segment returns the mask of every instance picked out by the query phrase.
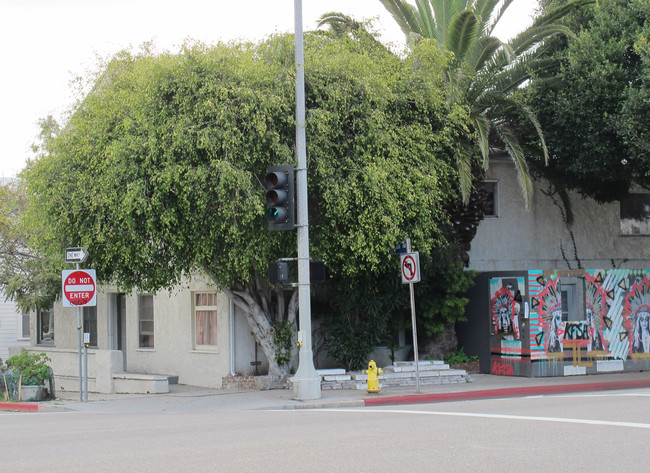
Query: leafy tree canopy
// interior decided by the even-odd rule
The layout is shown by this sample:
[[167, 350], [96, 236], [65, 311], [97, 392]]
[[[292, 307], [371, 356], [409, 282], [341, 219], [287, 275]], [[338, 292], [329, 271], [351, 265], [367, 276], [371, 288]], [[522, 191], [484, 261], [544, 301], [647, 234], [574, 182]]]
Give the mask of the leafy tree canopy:
[[535, 74], [548, 68], [550, 64], [541, 47], [547, 39], [559, 34], [570, 35], [571, 31], [557, 21], [569, 12], [594, 0], [573, 0], [538, 16], [530, 27], [506, 43], [493, 36], [493, 31], [513, 0], [417, 0], [414, 5], [407, 0], [379, 0], [391, 14], [412, 45], [419, 38], [428, 38], [453, 55], [445, 70], [450, 101], [461, 103], [468, 108], [471, 125], [470, 132], [465, 137], [465, 146], [459, 148], [456, 160], [464, 202], [469, 203], [473, 178], [481, 176], [480, 168], [487, 169], [489, 165], [490, 149], [501, 148], [511, 157], [518, 171], [519, 183], [527, 206], [532, 196], [532, 183], [524, 153], [519, 138], [520, 125], [516, 119], [518, 114], [534, 130], [539, 153], [544, 159], [548, 157], [542, 130], [534, 113], [517, 98], [516, 90], [534, 78]]
[[22, 218], [27, 202], [18, 180], [12, 179], [0, 183], [0, 285], [5, 298], [13, 300], [24, 311], [46, 307], [50, 307], [60, 289], [60, 276], [52, 269], [56, 267], [56, 262], [44, 255], [36, 252], [30, 247], [29, 238], [30, 231], [26, 229]]
[[[30, 204], [26, 216], [40, 249], [58, 256], [66, 246], [86, 246], [100, 281], [148, 291], [169, 288], [194, 271], [204, 271], [248, 313], [250, 325], [271, 363], [274, 357], [271, 339], [272, 321], [285, 315], [273, 313], [270, 288], [263, 275], [270, 260], [295, 255], [295, 232], [269, 232], [265, 225], [263, 177], [267, 166], [294, 162], [294, 65], [292, 36], [277, 36], [258, 44], [187, 45], [179, 54], [120, 53], [98, 72], [92, 89], [73, 110], [70, 119], [48, 147], [48, 153], [23, 172]], [[441, 72], [446, 58], [425, 43], [404, 60], [395, 56], [374, 40], [359, 38], [335, 38], [323, 33], [307, 35], [305, 56], [311, 256], [324, 260], [333, 273], [353, 279], [379, 273], [396, 264], [387, 251], [408, 236], [424, 255], [447, 243], [443, 231], [448, 224], [442, 207], [457, 196], [457, 176], [452, 165], [458, 131], [465, 128], [466, 111], [445, 102]]]
[[537, 81], [529, 90], [529, 99], [544, 129], [550, 155], [549, 166], [544, 166], [539, 161], [532, 164], [536, 173], [547, 178], [559, 188], [574, 189], [601, 202], [617, 200], [625, 196], [634, 183], [648, 188], [650, 174], [649, 135], [649, 70], [650, 4], [647, 0], [602, 0], [580, 13], [580, 17], [567, 17], [566, 21], [578, 32], [574, 39], [554, 44], [556, 57], [564, 59], [558, 71], [559, 83]]

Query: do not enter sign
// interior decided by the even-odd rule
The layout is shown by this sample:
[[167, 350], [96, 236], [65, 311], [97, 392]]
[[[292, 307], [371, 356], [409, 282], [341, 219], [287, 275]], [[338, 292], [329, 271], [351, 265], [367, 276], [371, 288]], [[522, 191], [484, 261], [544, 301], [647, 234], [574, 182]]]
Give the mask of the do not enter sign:
[[96, 306], [96, 274], [95, 270], [62, 270], [62, 277], [63, 307], [73, 307]]

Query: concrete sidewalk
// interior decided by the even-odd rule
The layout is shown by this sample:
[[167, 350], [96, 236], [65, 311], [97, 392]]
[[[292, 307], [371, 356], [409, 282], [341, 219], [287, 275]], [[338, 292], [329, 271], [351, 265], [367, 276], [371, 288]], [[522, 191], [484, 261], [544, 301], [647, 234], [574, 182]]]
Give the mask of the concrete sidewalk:
[[470, 383], [426, 386], [421, 387], [420, 393], [416, 393], [415, 387], [385, 388], [376, 394], [370, 394], [363, 390], [323, 390], [321, 399], [310, 401], [297, 401], [292, 399], [293, 394], [291, 390], [251, 391], [234, 391], [182, 385], [171, 385], [169, 394], [107, 394], [89, 393], [89, 402], [80, 402], [78, 392], [59, 392], [57, 400], [34, 403], [0, 403], [0, 410], [28, 412], [63, 411], [122, 413], [141, 412], [206, 412], [269, 409], [296, 409], [373, 406], [441, 402], [585, 392], [650, 388], [650, 372], [637, 372], [551, 378], [525, 378], [478, 374], [471, 375]]

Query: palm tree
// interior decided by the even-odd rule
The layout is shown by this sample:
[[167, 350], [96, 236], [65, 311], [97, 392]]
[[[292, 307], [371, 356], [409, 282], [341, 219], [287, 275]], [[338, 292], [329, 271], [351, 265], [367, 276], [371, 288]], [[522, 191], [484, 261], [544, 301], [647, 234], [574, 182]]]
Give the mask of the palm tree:
[[[465, 204], [469, 201], [472, 185], [472, 165], [476, 147], [480, 149], [481, 165], [484, 170], [488, 169], [490, 149], [502, 149], [512, 158], [518, 171], [520, 185], [527, 205], [532, 197], [532, 184], [523, 151], [517, 136], [516, 114], [523, 115], [535, 129], [546, 161], [548, 155], [541, 128], [533, 112], [516, 99], [514, 91], [556, 62], [544, 55], [541, 46], [546, 38], [558, 34], [572, 35], [570, 30], [556, 22], [569, 12], [596, 0], [575, 0], [537, 17], [532, 26], [505, 44], [493, 35], [493, 30], [513, 0], [416, 0], [416, 6], [404, 0], [379, 0], [391, 14], [406, 36], [408, 44], [412, 46], [423, 37], [434, 41], [454, 56], [445, 74], [449, 86], [448, 97], [450, 102], [462, 103], [468, 108], [472, 129], [458, 152], [457, 161], [462, 197]], [[321, 24], [335, 25], [340, 30], [348, 16], [329, 13], [321, 18]]]

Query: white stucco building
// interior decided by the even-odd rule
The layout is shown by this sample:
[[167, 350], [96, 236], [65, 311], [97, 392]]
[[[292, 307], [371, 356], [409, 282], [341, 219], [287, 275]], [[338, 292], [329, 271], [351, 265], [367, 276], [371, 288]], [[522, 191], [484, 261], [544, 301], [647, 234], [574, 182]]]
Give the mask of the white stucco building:
[[5, 300], [5, 296], [0, 291], [0, 359], [6, 361], [9, 357], [9, 347], [16, 346], [29, 346], [30, 336], [29, 314], [24, 314], [19, 311], [14, 302]]
[[223, 378], [232, 375], [249, 376], [268, 372], [268, 363], [250, 334], [245, 316], [206, 278], [196, 277], [169, 292], [163, 291], [154, 295], [133, 293], [125, 294], [109, 287], [102, 287], [98, 292], [96, 307], [66, 308], [58, 301], [51, 310], [32, 314], [31, 323], [30, 351], [45, 352], [52, 360], [57, 389], [74, 391], [79, 389], [79, 340], [78, 319], [81, 312], [83, 332], [90, 334], [88, 353], [88, 391], [93, 392], [167, 392], [169, 382], [221, 388]]
[[[526, 209], [513, 163], [508, 160], [493, 160], [490, 165], [485, 185], [493, 191], [494, 209], [480, 224], [470, 250], [470, 268], [479, 272], [467, 309], [467, 322], [456, 324], [459, 342], [469, 354], [480, 356], [482, 372], [526, 376], [556, 376], [626, 370], [646, 370], [650, 368], [650, 355], [633, 348], [634, 339], [639, 337], [638, 323], [644, 316], [643, 307], [650, 302], [650, 192], [636, 189], [624, 202], [601, 204], [572, 192], [570, 196], [573, 220], [568, 224], [565, 210], [558, 196], [550, 193], [547, 182], [536, 182], [530, 209]], [[511, 323], [502, 324], [498, 312], [510, 312]]]

